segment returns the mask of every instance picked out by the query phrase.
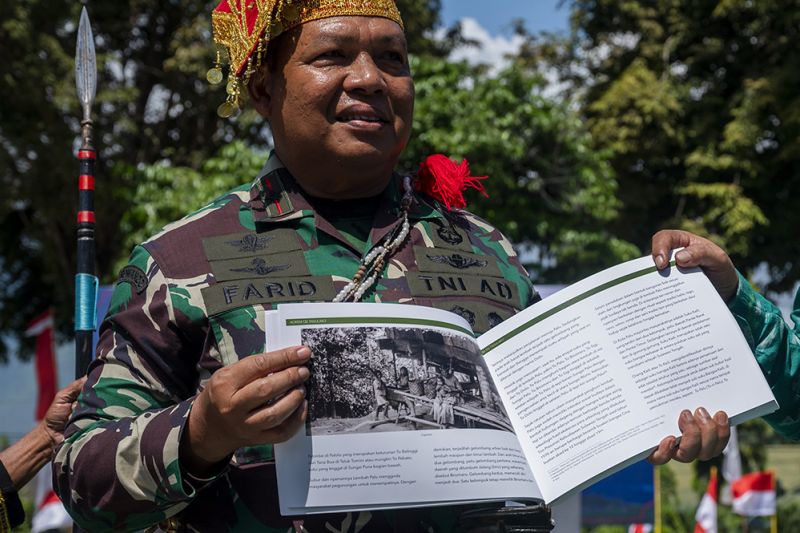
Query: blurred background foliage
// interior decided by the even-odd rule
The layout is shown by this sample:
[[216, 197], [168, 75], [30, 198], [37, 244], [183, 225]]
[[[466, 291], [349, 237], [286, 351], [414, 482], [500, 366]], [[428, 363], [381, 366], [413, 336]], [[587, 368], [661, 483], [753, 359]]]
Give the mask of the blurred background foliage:
[[611, 150], [610, 163], [618, 183], [620, 216], [605, 227], [616, 236], [644, 250], [654, 229], [665, 226], [682, 227], [711, 237], [731, 252], [740, 268], [751, 269], [763, 261], [769, 267], [770, 289], [786, 290], [800, 277], [800, 242], [797, 238], [798, 213], [792, 201], [800, 198], [799, 145], [800, 121], [800, 46], [800, 10], [794, 0], [666, 0], [655, 2], [608, 0], [576, 0], [569, 2], [573, 32], [569, 38], [551, 39], [532, 36], [522, 62], [533, 67], [545, 61], [559, 70], [597, 148]]
[[[669, 0], [653, 2], [610, 0], [567, 0], [572, 29], [569, 34], [527, 34], [521, 21], [516, 28], [525, 43], [504, 70], [448, 60], [453, 47], [470, 45], [457, 28], [442, 28], [440, 0], [398, 0], [405, 17], [418, 96], [413, 139], [401, 162], [401, 170], [413, 172], [422, 157], [435, 152], [469, 160], [474, 175], [490, 175], [489, 199], [472, 200], [473, 209], [500, 227], [518, 246], [536, 283], [568, 283], [597, 270], [648, 251], [650, 235], [662, 227], [681, 227], [713, 238], [731, 252], [737, 264], [748, 273], [765, 264], [771, 290], [786, 290], [800, 277], [800, 239], [796, 239], [800, 212], [791, 202], [800, 197], [800, 91], [800, 11], [791, 0]], [[90, 5], [99, 65], [98, 96], [94, 112], [97, 150], [98, 271], [104, 283], [112, 283], [133, 245], [230, 188], [252, 179], [270, 149], [270, 132], [253, 110], [246, 110], [234, 121], [218, 119], [214, 110], [224, 95], [203, 80], [213, 58], [208, 14], [216, 2], [196, 0], [122, 1]], [[69, 0], [33, 0], [11, 4], [0, 16], [0, 58], [5, 66], [0, 98], [0, 334], [17, 336], [30, 318], [53, 304], [63, 336], [71, 333], [74, 264], [75, 160], [79, 113], [74, 85], [74, 45], [80, 4]]]

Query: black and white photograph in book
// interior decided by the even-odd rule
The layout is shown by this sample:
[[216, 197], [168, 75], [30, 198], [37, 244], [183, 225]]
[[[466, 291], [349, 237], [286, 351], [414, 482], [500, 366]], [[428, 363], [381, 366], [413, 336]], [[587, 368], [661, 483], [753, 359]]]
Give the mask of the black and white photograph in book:
[[425, 330], [396, 327], [358, 327], [354, 328], [311, 328], [302, 330], [302, 344], [312, 349], [311, 377], [306, 384], [309, 402], [308, 435], [464, 428], [480, 428], [513, 431], [478, 347], [466, 337], [440, 330]]

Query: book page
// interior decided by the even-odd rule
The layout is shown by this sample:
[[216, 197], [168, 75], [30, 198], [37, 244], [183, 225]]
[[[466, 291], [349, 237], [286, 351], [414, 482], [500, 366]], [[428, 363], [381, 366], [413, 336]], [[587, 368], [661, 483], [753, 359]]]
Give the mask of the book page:
[[289, 441], [275, 447], [281, 513], [285, 515], [461, 503], [471, 501], [541, 498], [539, 492], [468, 324], [455, 314], [427, 307], [383, 304], [285, 304], [266, 320], [268, 349], [301, 344], [312, 348], [311, 373], [307, 386], [309, 417], [305, 428]]
[[706, 276], [699, 269], [683, 270], [673, 267], [658, 273], [650, 256], [618, 265], [564, 289], [490, 330], [478, 339], [539, 486], [548, 502], [581, 488], [649, 454], [664, 436], [679, 435], [678, 418], [681, 410], [705, 407], [711, 414], [724, 409], [734, 424], [772, 411], [778, 406], [737, 324]]

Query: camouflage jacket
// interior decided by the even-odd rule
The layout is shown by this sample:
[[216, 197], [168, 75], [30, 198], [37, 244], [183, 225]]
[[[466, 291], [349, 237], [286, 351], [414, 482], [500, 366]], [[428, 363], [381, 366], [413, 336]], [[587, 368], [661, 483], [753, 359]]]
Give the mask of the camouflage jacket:
[[796, 293], [791, 314], [793, 328], [784, 319], [781, 310], [764, 297], [756, 292], [746, 278], [739, 273], [739, 285], [735, 295], [728, 305], [754, 354], [759, 365], [767, 380], [780, 407], [777, 411], [764, 416], [765, 420], [783, 436], [796, 441], [800, 441], [800, 289]]
[[[172, 225], [133, 250], [129, 264], [121, 271], [87, 382], [54, 463], [54, 485], [73, 518], [89, 531], [143, 529], [171, 517], [190, 531], [288, 531], [302, 523], [279, 515], [272, 446], [238, 449], [225, 472], [210, 480], [189, 479], [180, 468], [178, 457], [180, 436], [194, 398], [215, 370], [265, 349], [264, 312], [283, 301], [330, 301], [357, 271], [363, 250], [355, 250], [346, 237], [312, 208], [286, 169], [273, 156], [254, 184], [238, 188]], [[413, 228], [404, 246], [392, 256], [379, 281], [362, 300], [434, 306], [461, 313], [479, 333], [532, 303], [538, 297], [506, 237], [484, 221], [462, 210], [445, 214], [426, 198], [417, 196], [408, 214]], [[303, 519], [301, 531], [452, 531], [459, 510], [433, 509], [316, 516]], [[395, 179], [383, 194], [366, 247], [380, 241], [399, 220], [400, 179]]]

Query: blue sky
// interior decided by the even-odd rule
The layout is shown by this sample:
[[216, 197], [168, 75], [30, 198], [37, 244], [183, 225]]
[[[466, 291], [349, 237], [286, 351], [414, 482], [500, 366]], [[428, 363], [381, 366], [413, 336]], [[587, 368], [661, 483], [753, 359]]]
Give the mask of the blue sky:
[[476, 19], [490, 34], [508, 36], [512, 33], [510, 23], [514, 18], [523, 18], [526, 22], [527, 29], [532, 32], [547, 31], [568, 31], [569, 12], [567, 7], [558, 8], [560, 0], [496, 0], [487, 2], [486, 0], [443, 0], [443, 20], [448, 26], [457, 20], [466, 17]]
[[491, 65], [493, 69], [501, 68], [507, 61], [507, 57], [516, 54], [523, 40], [513, 34], [511, 21], [515, 19], [524, 19], [526, 29], [531, 33], [538, 33], [542, 31], [565, 33], [569, 31], [569, 9], [559, 6], [562, 0], [495, 0], [491, 3], [484, 0], [442, 0], [442, 16], [444, 24], [448, 27], [460, 21], [463, 35], [467, 38], [478, 43], [478, 47], [463, 47], [455, 50], [451, 55], [452, 60], [465, 60], [470, 63]]

